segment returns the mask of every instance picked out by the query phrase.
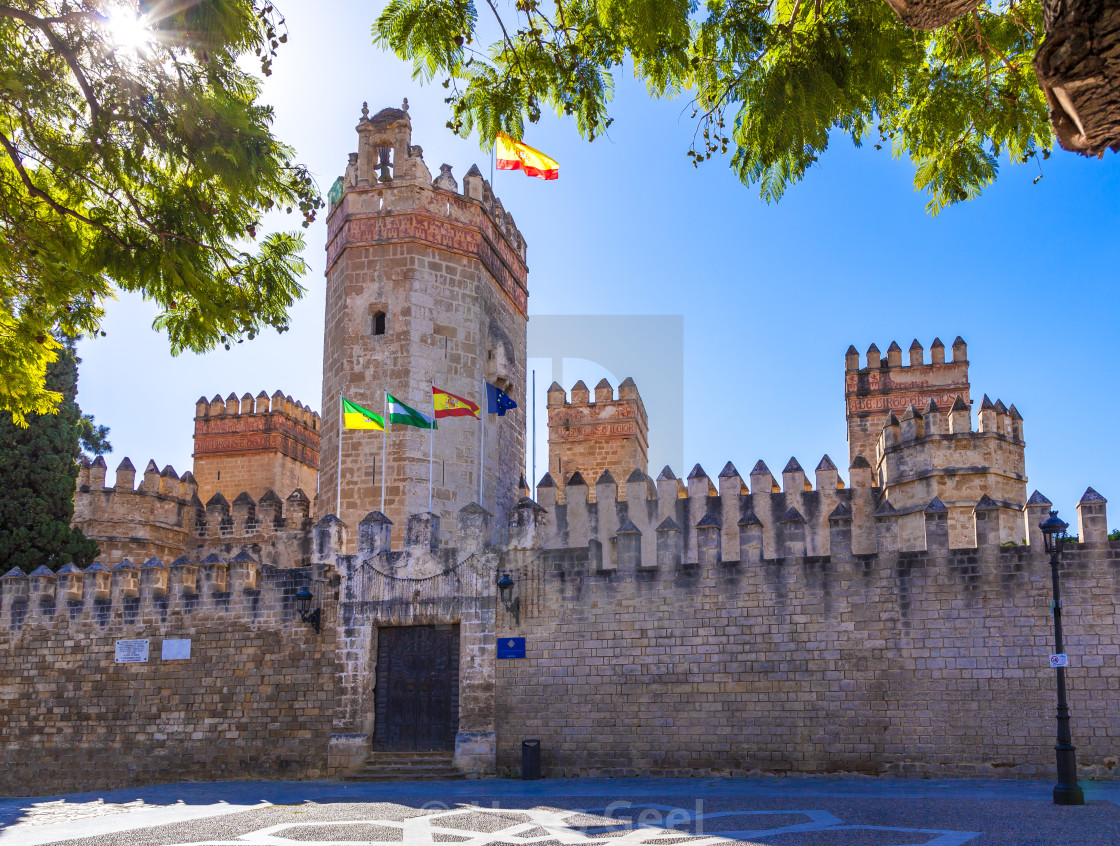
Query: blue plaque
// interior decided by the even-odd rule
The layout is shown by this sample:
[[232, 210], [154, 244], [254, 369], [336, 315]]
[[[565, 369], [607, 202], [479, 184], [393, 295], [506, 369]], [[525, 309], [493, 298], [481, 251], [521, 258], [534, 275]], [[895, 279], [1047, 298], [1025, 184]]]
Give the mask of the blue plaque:
[[497, 659], [520, 659], [526, 657], [526, 639], [523, 637], [507, 637], [505, 638], [499, 638], [497, 642]]

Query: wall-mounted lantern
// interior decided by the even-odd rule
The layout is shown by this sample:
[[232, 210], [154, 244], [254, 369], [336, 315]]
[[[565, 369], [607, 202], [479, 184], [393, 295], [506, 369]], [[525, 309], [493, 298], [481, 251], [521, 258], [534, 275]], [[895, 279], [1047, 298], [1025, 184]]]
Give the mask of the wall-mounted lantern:
[[307, 586], [300, 587], [295, 596], [298, 611], [302, 622], [309, 625], [315, 630], [317, 634], [321, 633], [321, 608], [310, 609], [314, 596]]
[[506, 611], [513, 615], [516, 623], [519, 624], [519, 597], [513, 597], [514, 579], [507, 573], [501, 573], [497, 580], [497, 585], [502, 605]]

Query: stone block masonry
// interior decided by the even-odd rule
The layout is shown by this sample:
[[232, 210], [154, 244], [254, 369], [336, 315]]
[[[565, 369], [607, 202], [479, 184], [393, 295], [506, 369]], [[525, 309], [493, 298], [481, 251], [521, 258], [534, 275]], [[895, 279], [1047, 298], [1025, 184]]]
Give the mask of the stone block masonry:
[[[0, 795], [37, 795], [184, 780], [311, 778], [328, 776], [327, 753], [334, 712], [336, 674], [334, 619], [337, 587], [324, 567], [280, 570], [262, 567], [245, 552], [227, 561], [214, 556], [201, 564], [184, 559], [167, 566], [155, 558], [138, 568], [127, 562], [111, 571], [97, 563], [83, 572], [69, 565], [56, 575], [42, 569], [28, 576], [14, 570], [0, 579], [0, 738]], [[325, 623], [321, 636], [297, 618], [294, 593], [306, 584], [322, 604]], [[147, 639], [147, 662], [117, 663], [117, 641]], [[190, 658], [164, 661], [162, 646], [167, 639], [190, 639]]]
[[196, 402], [193, 474], [198, 484], [198, 495], [204, 503], [220, 492], [230, 500], [243, 492], [257, 500], [268, 491], [290, 492], [295, 489], [307, 490], [313, 496], [317, 488], [321, 421], [318, 413], [278, 391], [270, 397], [262, 390], [255, 398], [247, 392], [239, 399], [233, 392], [224, 401], [219, 395], [208, 401], [204, 396]]
[[[527, 246], [515, 223], [476, 166], [462, 176], [462, 190], [447, 164], [433, 181], [419, 146], [413, 144], [408, 110], [388, 108], [369, 116], [367, 108], [357, 126], [357, 146], [328, 211], [324, 345], [322, 465], [316, 516], [332, 513], [354, 527], [373, 506], [400, 526], [413, 514], [430, 510], [442, 517], [445, 530], [454, 526], [457, 510], [475, 501], [495, 513], [504, 514], [517, 502], [519, 474], [524, 465], [527, 292]], [[386, 434], [369, 431], [339, 431], [339, 395], [380, 413], [386, 393], [430, 415], [433, 385], [484, 405], [487, 381], [508, 392], [519, 405], [503, 416], [486, 415], [484, 444], [479, 419], [445, 418], [430, 440], [429, 431], [394, 425]]]
[[[498, 772], [517, 772], [522, 738], [541, 738], [545, 776], [746, 775], [756, 773], [846, 773], [928, 776], [1049, 777], [1053, 772], [1054, 694], [1049, 564], [1039, 546], [884, 551], [878, 555], [787, 556], [751, 561], [713, 555], [692, 564], [676, 559], [603, 567], [591, 548], [546, 550], [510, 571], [518, 590], [519, 616], [499, 607], [497, 637], [525, 636], [526, 659], [497, 662]], [[1120, 754], [1120, 718], [1114, 705], [1120, 692], [1120, 542], [1068, 543], [1062, 569], [1071, 704], [1081, 777], [1113, 777]]]

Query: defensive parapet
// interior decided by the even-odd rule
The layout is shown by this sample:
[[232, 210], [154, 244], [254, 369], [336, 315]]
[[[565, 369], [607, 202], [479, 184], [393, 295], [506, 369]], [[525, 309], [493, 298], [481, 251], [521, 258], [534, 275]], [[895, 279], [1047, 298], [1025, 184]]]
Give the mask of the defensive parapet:
[[839, 513], [856, 522], [853, 541], [856, 553], [875, 551], [872, 516], [880, 498], [867, 462], [859, 458], [851, 470], [851, 486], [845, 484], [832, 460], [826, 454], [816, 466], [813, 484], [796, 458], [791, 458], [782, 471], [780, 486], [763, 460], [757, 462], [746, 480], [729, 461], [714, 482], [699, 464], [682, 481], [666, 466], [654, 481], [638, 468], [628, 475], [621, 486], [606, 472], [597, 481], [593, 498], [586, 482], [578, 473], [566, 480], [566, 500], [560, 503], [551, 473], [539, 481], [537, 502], [549, 515], [541, 536], [544, 548], [588, 547], [590, 557], [606, 569], [622, 558], [633, 561], [638, 553], [645, 566], [673, 564], [691, 565], [706, 560], [744, 560], [830, 554], [830, 518]]
[[318, 473], [321, 420], [317, 412], [277, 390], [270, 398], [263, 390], [255, 397], [246, 392], [240, 399], [232, 392], [224, 401], [219, 395], [210, 400], [200, 397], [196, 404], [194, 439], [194, 472], [200, 497], [204, 502], [220, 491], [231, 498], [243, 491], [257, 499], [269, 490], [289, 491], [298, 488], [316, 491]]
[[[356, 128], [359, 136], [358, 152], [350, 154], [346, 168], [328, 194], [328, 270], [346, 244], [336, 240], [337, 235], [353, 238], [358, 232], [344, 233], [340, 231], [348, 215], [402, 211], [426, 213], [477, 229], [491, 242], [491, 250], [478, 249], [477, 256], [502, 283], [512, 298], [524, 306], [526, 302], [525, 275], [527, 245], [515, 222], [476, 165], [467, 170], [461, 193], [450, 164], [441, 165], [439, 174], [434, 180], [424, 161], [422, 147], [411, 143], [411, 124], [406, 100], [402, 108], [384, 108], [371, 117], [367, 104], [363, 104], [362, 117]], [[443, 231], [435, 229], [412, 233], [421, 240], [433, 239], [439, 246], [454, 246], [447, 238], [452, 234], [452, 226]], [[456, 245], [459, 249], [473, 250], [485, 245], [464, 242]], [[380, 234], [384, 239], [394, 238], [399, 234], [390, 227]], [[378, 232], [363, 229], [360, 236], [377, 238]], [[479, 212], [485, 217], [485, 226], [480, 226]], [[335, 211], [341, 206], [342, 215], [335, 219]], [[504, 249], [510, 250], [512, 255], [503, 255]]]
[[961, 395], [947, 409], [930, 400], [921, 411], [911, 404], [900, 417], [890, 412], [876, 445], [875, 479], [902, 522], [900, 541], [903, 549], [921, 549], [924, 541], [923, 511], [935, 497], [947, 508], [950, 543], [957, 547], [970, 546], [974, 536], [973, 513], [982, 498], [994, 512], [1000, 542], [1024, 542], [1028, 535], [1023, 522], [1023, 509], [1027, 501], [1023, 425], [1023, 419], [1014, 405], [1009, 408], [1000, 401], [993, 402], [985, 395], [981, 405], [978, 428], [973, 430], [969, 406]]
[[229, 556], [241, 548], [250, 549], [264, 564], [283, 569], [305, 566], [311, 558], [311, 499], [298, 487], [282, 501], [274, 491], [268, 490], [257, 500], [244, 491], [237, 495], [231, 505], [221, 493], [215, 493], [205, 504], [195, 500], [186, 547], [187, 554], [201, 561], [212, 555]]
[[[851, 485], [845, 485], [827, 455], [817, 466], [813, 485], [795, 458], [785, 465], [780, 487], [763, 461], [757, 462], [749, 477], [749, 486], [730, 462], [714, 484], [698, 464], [683, 482], [667, 466], [655, 482], [636, 470], [627, 481], [624, 495], [612, 480], [601, 481], [591, 502], [584, 481], [569, 479], [567, 502], [557, 503], [555, 484], [548, 473], [538, 484], [537, 511], [523, 510], [511, 522], [525, 522], [520, 535], [535, 538], [534, 548], [583, 550], [590, 567], [598, 570], [687, 567], [826, 557], [842, 561], [855, 557], [957, 549], [995, 549], [1002, 544], [1028, 546], [1032, 555], [1044, 553], [1037, 525], [1045, 518], [1051, 502], [1036, 491], [1030, 499], [997, 500], [984, 491], [971, 502], [953, 499], [951, 507], [935, 495], [915, 508], [895, 501], [923, 490], [917, 479], [890, 497], [874, 481], [871, 465], [859, 455], [850, 467]], [[1090, 488], [1078, 506], [1083, 544], [1107, 541], [1105, 499]], [[1003, 450], [990, 436], [968, 444], [965, 451]], [[976, 482], [961, 468], [962, 485]], [[1008, 489], [1025, 481], [1006, 477]]]
[[69, 625], [117, 631], [174, 624], [173, 631], [189, 633], [194, 618], [214, 625], [220, 621], [245, 623], [273, 629], [291, 624], [296, 615], [296, 591], [307, 586], [321, 604], [336, 598], [327, 587], [332, 569], [324, 566], [280, 569], [263, 564], [245, 548], [231, 556], [211, 555], [204, 559], [182, 556], [168, 563], [156, 556], [136, 563], [127, 558], [111, 567], [99, 560], [83, 570], [70, 563], [55, 573], [43, 566], [28, 574], [15, 567], [0, 577], [0, 628], [11, 640], [43, 626]]
[[82, 459], [75, 495], [73, 525], [98, 542], [103, 563], [112, 566], [126, 558], [143, 561], [154, 556], [172, 560], [183, 554], [198, 487], [190, 470], [180, 477], [169, 464], [160, 471], [154, 461], [149, 461], [137, 486], [135, 467], [126, 456], [118, 465], [114, 485], [106, 486], [106, 461], [99, 455], [92, 462]]
[[[624, 480], [633, 472], [647, 473], [648, 423], [645, 407], [634, 380], [628, 377], [619, 385], [617, 399], [610, 383], [604, 378], [594, 387], [594, 400], [582, 379], [572, 387], [570, 399], [561, 386], [554, 382], [547, 391], [549, 443], [549, 471], [553, 479], [565, 483], [568, 478], [578, 476], [593, 483], [606, 478]], [[562, 485], [557, 492], [559, 501], [565, 499]], [[595, 497], [592, 490], [590, 496], [593, 502]]]
[[893, 340], [884, 359], [875, 343], [867, 349], [865, 366], [861, 367], [860, 355], [854, 346], [849, 347], [845, 356], [845, 399], [850, 462], [859, 454], [869, 458], [875, 455], [875, 445], [889, 414], [902, 415], [911, 404], [923, 410], [931, 399], [941, 408], [949, 408], [959, 395], [965, 403], [970, 403], [967, 350], [965, 342], [958, 336], [952, 344], [951, 360], [947, 362], [944, 344], [935, 338], [930, 347], [930, 362], [925, 362], [925, 350], [916, 339], [911, 343], [905, 365], [901, 347]]

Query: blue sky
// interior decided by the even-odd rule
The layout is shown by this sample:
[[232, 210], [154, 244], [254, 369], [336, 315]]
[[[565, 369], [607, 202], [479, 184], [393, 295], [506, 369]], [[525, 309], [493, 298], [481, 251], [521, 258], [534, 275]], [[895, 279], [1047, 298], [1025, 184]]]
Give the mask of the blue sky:
[[[1109, 422], [1120, 417], [1115, 333], [1120, 257], [1120, 156], [1091, 161], [1059, 152], [1042, 165], [1044, 178], [1034, 185], [1037, 165], [1004, 166], [1002, 178], [980, 199], [929, 218], [912, 186], [913, 166], [838, 136], [808, 178], [776, 205], [766, 205], [716, 158], [696, 171], [686, 156], [692, 132], [686, 100], [651, 101], [633, 80], [619, 76], [610, 137], [586, 144], [569, 124], [547, 117], [525, 137], [561, 162], [561, 179], [548, 183], [513, 173], [497, 173], [494, 187], [529, 243], [530, 314], [683, 315], [685, 437], [682, 450], [655, 450], [649, 461], [654, 474], [673, 453], [685, 455], [680, 475], [699, 462], [713, 476], [731, 459], [745, 475], [760, 457], [777, 473], [792, 454], [810, 471], [825, 452], [846, 469], [842, 358], [848, 346], [929, 344], [936, 335], [949, 345], [958, 333], [968, 342], [973, 392], [1015, 403], [1025, 418], [1029, 487], [1047, 494], [1070, 522], [1085, 486], [1120, 497], [1120, 462]], [[83, 342], [79, 402], [112, 430], [111, 468], [127, 454], [139, 468], [149, 459], [189, 469], [194, 401], [204, 395], [282, 390], [318, 410], [321, 390], [324, 219], [307, 231], [310, 270], [288, 334], [270, 333], [227, 352], [170, 357], [165, 339], [150, 329], [155, 310], [137, 298], [109, 303], [105, 337]], [[291, 32], [266, 87], [266, 100], [276, 107], [278, 135], [296, 148], [326, 191], [356, 146], [355, 128], [364, 99], [373, 111], [409, 99], [414, 135], [433, 174], [447, 161], [459, 179], [474, 161], [487, 173], [489, 157], [445, 128], [444, 88], [421, 88], [401, 61], [372, 47], [369, 32], [380, 5], [332, 1], [281, 4]], [[604, 362], [567, 362], [564, 381], [625, 378]], [[538, 468], [545, 466], [543, 395], [551, 376], [547, 362], [535, 361], [540, 402]], [[638, 384], [645, 395], [668, 386]]]

